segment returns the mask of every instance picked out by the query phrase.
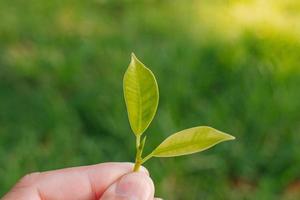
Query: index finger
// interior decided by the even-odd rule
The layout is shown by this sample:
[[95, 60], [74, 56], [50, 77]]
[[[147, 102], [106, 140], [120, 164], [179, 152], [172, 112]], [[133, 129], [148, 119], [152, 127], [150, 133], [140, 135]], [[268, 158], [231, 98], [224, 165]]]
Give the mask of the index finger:
[[[108, 187], [122, 176], [132, 171], [133, 167], [133, 163], [104, 163], [95, 165], [70, 168], [64, 169], [32, 174], [24, 177], [12, 190], [10, 193], [3, 198], [3, 200], [19, 199], [50, 200], [54, 200], [58, 199], [71, 200], [77, 199], [84, 200], [98, 200], [106, 189]], [[146, 171], [143, 167], [142, 171]]]

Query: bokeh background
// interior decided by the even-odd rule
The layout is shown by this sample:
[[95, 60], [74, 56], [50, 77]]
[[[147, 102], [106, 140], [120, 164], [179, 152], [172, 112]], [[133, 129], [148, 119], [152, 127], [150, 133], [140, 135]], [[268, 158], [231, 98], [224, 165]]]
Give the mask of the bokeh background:
[[130, 59], [130, 53], [134, 52], [156, 75], [160, 88], [160, 103], [157, 115], [148, 132], [147, 153], [173, 132], [197, 125], [209, 125], [237, 136], [237, 140], [221, 144], [206, 152], [184, 157], [152, 160], [145, 164], [151, 172], [157, 189], [157, 195], [169, 200], [260, 199], [281, 199], [288, 200], [300, 198], [300, 30], [300, 1], [294, 0], [185, 0], [147, 0], [143, 1], [123, 0], [26, 0], [0, 1], [0, 197], [25, 173], [111, 161], [133, 161], [135, 153], [134, 138], [129, 126], [122, 91], [122, 79]]

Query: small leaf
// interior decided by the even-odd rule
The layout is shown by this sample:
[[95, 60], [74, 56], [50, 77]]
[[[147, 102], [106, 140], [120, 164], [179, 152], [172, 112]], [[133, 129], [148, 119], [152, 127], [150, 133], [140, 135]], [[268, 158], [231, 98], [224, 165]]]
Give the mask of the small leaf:
[[124, 95], [130, 124], [133, 131], [135, 135], [140, 136], [148, 127], [153, 119], [157, 109], [158, 105], [159, 97], [158, 86], [155, 77], [151, 71], [146, 67], [145, 67], [143, 63], [138, 60], [134, 54], [131, 55], [131, 61], [127, 70], [124, 76], [123, 85]]
[[157, 157], [169, 157], [190, 154], [202, 151], [207, 149], [219, 143], [228, 140], [232, 140], [236, 138], [228, 134], [222, 132], [210, 127], [204, 126], [199, 126], [201, 127], [196, 127], [180, 131], [172, 135], [162, 142], [151, 154], [152, 156]]

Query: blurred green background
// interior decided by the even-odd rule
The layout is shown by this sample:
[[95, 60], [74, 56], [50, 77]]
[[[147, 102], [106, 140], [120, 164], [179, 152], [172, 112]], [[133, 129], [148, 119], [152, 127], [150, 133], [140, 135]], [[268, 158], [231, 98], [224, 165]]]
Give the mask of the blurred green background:
[[129, 126], [122, 91], [122, 77], [129, 63], [132, 50], [156, 74], [160, 88], [160, 103], [157, 115], [147, 132], [148, 138], [147, 153], [166, 137], [175, 131], [198, 125], [209, 125], [237, 136], [237, 140], [221, 144], [206, 152], [184, 157], [152, 160], [145, 165], [150, 170], [156, 185], [157, 195], [168, 200], [229, 199], [300, 199], [300, 0], [244, 0], [211, 0], [149, 0], [143, 1], [121, 0], [26, 0], [0, 1], [0, 197], [21, 177], [29, 172], [114, 161], [133, 161], [135, 152], [133, 135]]

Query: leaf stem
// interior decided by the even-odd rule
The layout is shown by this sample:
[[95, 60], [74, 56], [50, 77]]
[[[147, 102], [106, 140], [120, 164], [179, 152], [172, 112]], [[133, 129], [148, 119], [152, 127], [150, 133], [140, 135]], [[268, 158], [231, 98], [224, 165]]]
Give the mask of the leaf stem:
[[142, 159], [141, 164], [145, 163], [146, 161], [153, 157], [153, 154], [151, 153], [149, 154], [145, 157]]
[[142, 143], [140, 140], [140, 136], [137, 136], [136, 141], [137, 149], [135, 163], [133, 171], [135, 172], [138, 171], [142, 163], [142, 155], [146, 139], [146, 137], [143, 138]]
[[137, 151], [138, 151], [140, 144], [140, 136], [138, 136], [140, 135], [136, 136], [136, 147]]

